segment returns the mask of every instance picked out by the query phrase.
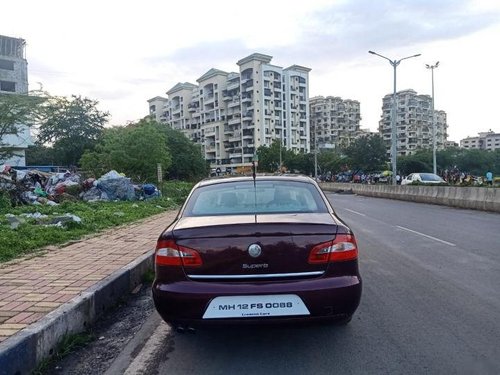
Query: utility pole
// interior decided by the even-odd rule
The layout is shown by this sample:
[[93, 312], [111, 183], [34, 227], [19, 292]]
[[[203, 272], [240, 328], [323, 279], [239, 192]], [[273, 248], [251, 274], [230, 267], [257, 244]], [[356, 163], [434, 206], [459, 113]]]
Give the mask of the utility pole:
[[435, 119], [434, 98], [434, 69], [438, 67], [439, 65], [439, 61], [432, 65], [426, 64], [426, 68], [431, 70], [432, 89], [431, 106], [432, 125], [433, 151], [433, 174], [437, 174], [436, 150], [436, 123]]
[[397, 170], [397, 128], [397, 114], [396, 73], [396, 69], [402, 60], [420, 56], [421, 54], [414, 55], [405, 57], [398, 60], [392, 60], [373, 51], [367, 51], [371, 54], [376, 55], [389, 61], [389, 62], [393, 68], [393, 94], [391, 120], [391, 154], [392, 176], [392, 184], [395, 185], [397, 184], [396, 178]]

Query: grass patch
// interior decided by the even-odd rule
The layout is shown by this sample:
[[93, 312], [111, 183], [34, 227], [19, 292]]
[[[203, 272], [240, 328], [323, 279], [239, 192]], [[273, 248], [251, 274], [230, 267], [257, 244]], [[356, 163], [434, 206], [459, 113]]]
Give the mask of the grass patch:
[[32, 374], [37, 375], [42, 375], [46, 373], [50, 365], [55, 362], [59, 361], [76, 350], [85, 346], [92, 341], [95, 340], [95, 336], [91, 333], [87, 332], [77, 334], [65, 335], [55, 348], [54, 353], [48, 358], [42, 361], [32, 373]]
[[148, 269], [142, 276], [142, 282], [145, 283], [151, 283], [153, 282], [155, 277], [155, 273], [152, 269]]
[[[143, 201], [97, 202], [89, 203], [80, 201], [76, 202], [65, 202], [57, 206], [46, 206], [32, 205], [20, 206], [12, 208], [4, 204], [0, 204], [0, 263], [34, 253], [47, 245], [55, 245], [82, 238], [83, 236], [142, 219], [168, 210], [177, 209], [187, 196], [193, 184], [182, 182], [166, 182], [163, 187], [163, 196], [159, 198]], [[82, 220], [81, 224], [71, 223], [64, 228], [54, 227], [49, 227], [37, 224], [37, 220], [28, 218], [16, 229], [11, 229], [6, 214], [13, 214], [17, 216], [23, 213], [34, 213], [36, 212], [53, 217], [67, 213], [78, 216]], [[0, 203], [5, 203], [1, 199]]]

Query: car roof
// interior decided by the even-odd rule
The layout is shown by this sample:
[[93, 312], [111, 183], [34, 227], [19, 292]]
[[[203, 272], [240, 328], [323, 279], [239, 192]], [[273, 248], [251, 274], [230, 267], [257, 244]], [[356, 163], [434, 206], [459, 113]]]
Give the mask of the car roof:
[[[264, 174], [256, 174], [256, 181], [288, 181], [305, 182], [310, 183], [315, 181], [308, 176], [291, 174], [282, 175]], [[205, 179], [199, 182], [197, 186], [205, 186], [217, 184], [222, 183], [228, 183], [242, 181], [253, 181], [253, 176], [224, 176], [222, 177], [214, 177]]]

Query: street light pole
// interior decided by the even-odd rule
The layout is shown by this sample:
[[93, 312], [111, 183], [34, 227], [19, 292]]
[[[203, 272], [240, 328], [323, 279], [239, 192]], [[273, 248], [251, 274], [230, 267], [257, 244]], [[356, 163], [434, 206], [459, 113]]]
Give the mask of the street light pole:
[[317, 133], [315, 128], [314, 141], [314, 165], [315, 171], [314, 175], [316, 182], [318, 177], [317, 174], [318, 169], [317, 160], [317, 152], [318, 154], [317, 145]]
[[426, 68], [431, 70], [432, 87], [431, 110], [432, 122], [432, 126], [433, 148], [433, 174], [437, 174], [436, 150], [436, 123], [435, 119], [434, 100], [434, 77], [433, 73], [435, 68], [439, 67], [439, 61], [432, 65], [426, 64]]
[[397, 172], [397, 138], [396, 140], [397, 132], [397, 124], [396, 120], [397, 112], [396, 89], [396, 69], [402, 60], [420, 56], [421, 54], [414, 55], [405, 57], [398, 60], [392, 60], [373, 51], [367, 51], [371, 54], [376, 55], [389, 61], [389, 62], [393, 68], [394, 84], [393, 93], [391, 121], [391, 153], [392, 175], [392, 184], [395, 185], [397, 184], [396, 176]]
[[282, 152], [283, 134], [283, 129], [282, 127], [280, 134], [280, 139], [279, 156], [279, 174], [283, 173], [282, 172]]

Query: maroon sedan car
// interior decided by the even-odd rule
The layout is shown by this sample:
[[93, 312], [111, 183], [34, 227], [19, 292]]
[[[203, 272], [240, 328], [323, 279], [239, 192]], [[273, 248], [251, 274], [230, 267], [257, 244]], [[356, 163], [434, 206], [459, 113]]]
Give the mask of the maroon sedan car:
[[203, 325], [218, 323], [252, 323], [326, 320], [348, 323], [359, 304], [362, 286], [358, 266], [358, 250], [354, 235], [347, 225], [338, 218], [326, 197], [313, 179], [303, 176], [257, 176], [213, 179], [200, 182], [193, 188], [175, 220], [159, 237], [155, 254], [155, 278], [152, 289], [155, 306], [162, 318], [180, 331]]

